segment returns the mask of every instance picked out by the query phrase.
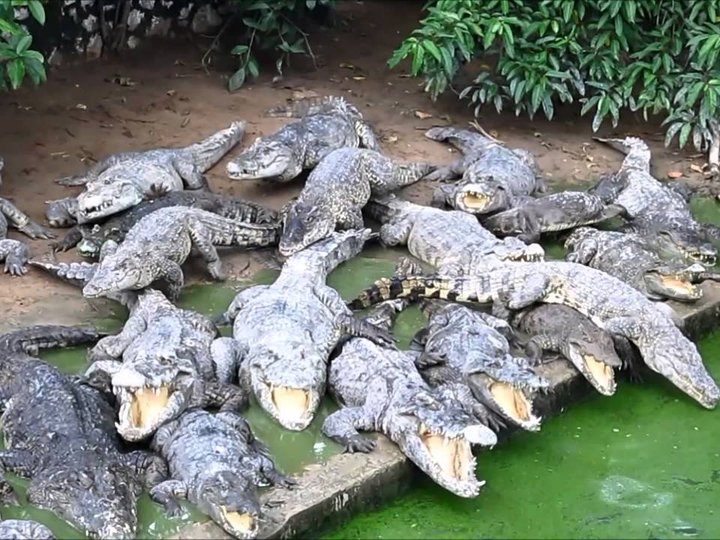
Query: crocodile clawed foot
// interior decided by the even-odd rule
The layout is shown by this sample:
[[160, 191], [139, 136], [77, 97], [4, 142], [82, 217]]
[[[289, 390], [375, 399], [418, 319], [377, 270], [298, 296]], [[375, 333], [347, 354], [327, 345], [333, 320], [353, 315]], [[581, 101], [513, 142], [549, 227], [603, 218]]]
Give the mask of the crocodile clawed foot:
[[0, 481], [0, 503], [5, 506], [14, 506], [19, 505], [19, 502], [12, 486], [8, 483], [6, 479], [2, 478]]
[[356, 435], [348, 438], [343, 441], [344, 449], [344, 453], [354, 453], [358, 452], [363, 453], [370, 453], [375, 447], [377, 443], [373, 440], [360, 435]]
[[184, 510], [180, 504], [175, 500], [171, 499], [163, 502], [163, 507], [165, 512], [168, 516], [176, 518], [182, 516], [184, 512]]
[[27, 273], [27, 268], [22, 260], [11, 256], [7, 256], [4, 267], [4, 271], [9, 274], [13, 276], [21, 276]]
[[41, 225], [34, 223], [29, 223], [24, 226], [18, 229], [23, 233], [33, 239], [53, 239], [57, 236], [54, 232], [47, 228]]

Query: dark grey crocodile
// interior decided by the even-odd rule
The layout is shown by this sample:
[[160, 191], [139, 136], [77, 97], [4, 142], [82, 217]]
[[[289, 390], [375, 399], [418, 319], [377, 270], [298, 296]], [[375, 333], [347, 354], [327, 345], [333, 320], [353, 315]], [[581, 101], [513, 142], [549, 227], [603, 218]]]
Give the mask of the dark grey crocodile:
[[83, 288], [83, 296], [96, 297], [125, 290], [136, 290], [149, 286], [157, 280], [164, 280], [167, 285], [167, 295], [173, 301], [178, 299], [185, 278], [181, 266], [190, 254], [192, 248], [196, 248], [207, 264], [209, 273], [214, 280], [224, 279], [220, 259], [215, 246], [230, 246], [254, 248], [276, 245], [280, 231], [279, 224], [255, 225], [222, 217], [198, 208], [184, 207], [165, 207], [157, 210], [140, 219], [128, 232], [122, 244], [105, 242], [99, 265], [91, 279]]
[[676, 324], [679, 317], [669, 306], [648, 300], [643, 294], [621, 281], [601, 271], [571, 262], [549, 261], [533, 263], [513, 262], [489, 263], [479, 275], [451, 277], [441, 275], [421, 277], [410, 276], [381, 279], [348, 305], [355, 309], [393, 298], [429, 297], [484, 304], [491, 303], [499, 311], [519, 311], [536, 303], [561, 304], [573, 307], [599, 327], [607, 332], [625, 337], [637, 347], [645, 364], [654, 371], [662, 375], [706, 408], [714, 408], [720, 398], [720, 389], [707, 371], [695, 344], [682, 334]]
[[463, 157], [449, 166], [439, 168], [425, 179], [447, 181], [462, 176], [460, 182], [440, 186], [432, 198], [436, 203], [441, 201], [452, 208], [474, 214], [487, 214], [508, 209], [512, 206], [514, 197], [545, 191], [545, 187], [534, 157], [530, 152], [522, 149], [511, 149], [479, 133], [468, 130], [449, 127], [433, 127], [424, 134], [431, 140], [449, 142], [463, 153]]
[[[615, 349], [612, 336], [597, 326], [587, 317], [570, 307], [558, 304], [538, 304], [516, 314], [512, 320], [512, 325], [531, 338], [525, 348], [536, 347], [540, 350], [559, 353], [571, 363], [600, 394], [608, 396], [615, 394], [616, 386], [614, 370], [622, 368], [623, 364]], [[540, 354], [534, 353], [533, 358], [539, 358]]]
[[[364, 338], [357, 337], [345, 341], [339, 350], [339, 354], [331, 361], [328, 376], [328, 389], [342, 408], [325, 418], [322, 429], [324, 434], [345, 446], [347, 450], [369, 452], [374, 448], [374, 441], [365, 438], [357, 431], [374, 431], [382, 433], [395, 442], [406, 456], [439, 485], [461, 497], [476, 497], [485, 481], [478, 481], [475, 475], [476, 464], [470, 445], [494, 446], [497, 442], [497, 435], [468, 410], [468, 404], [454, 396], [451, 388], [432, 389], [421, 377], [414, 364], [416, 353], [389, 348]], [[390, 328], [394, 314], [399, 309], [390, 302], [380, 306], [365, 319], [370, 323]]]
[[288, 256], [328, 236], [337, 229], [359, 229], [365, 227], [361, 210], [372, 196], [381, 196], [404, 186], [412, 184], [434, 169], [432, 165], [416, 162], [400, 163], [373, 150], [353, 148], [341, 148], [328, 153], [310, 174], [299, 196], [289, 208], [285, 218], [283, 234], [279, 243], [280, 255]]
[[343, 335], [365, 336], [383, 343], [392, 342], [392, 337], [385, 331], [354, 317], [336, 290], [326, 284], [326, 277], [335, 267], [359, 253], [366, 241], [373, 236], [369, 229], [338, 232], [288, 258], [274, 284], [247, 288], [238, 294], [218, 322], [224, 324], [233, 323], [233, 338], [220, 338], [213, 343], [213, 356], [224, 364], [234, 360], [240, 369], [240, 377], [243, 387], [250, 387], [262, 408], [285, 428], [298, 431], [305, 429], [313, 419], [325, 390], [328, 358]]
[[372, 129], [363, 118], [358, 109], [340, 97], [326, 96], [321, 98], [307, 98], [285, 106], [271, 109], [265, 115], [273, 117], [302, 117], [301, 119], [285, 126], [271, 135], [257, 138], [250, 146], [228, 162], [226, 169], [227, 175], [233, 180], [258, 180], [275, 183], [289, 182], [300, 175], [303, 170], [312, 169], [330, 152], [336, 149], [348, 147], [362, 147], [373, 150], [380, 151], [379, 145]]
[[77, 221], [76, 217], [78, 205], [76, 195], [55, 200], [46, 201], [46, 205], [45, 216], [50, 226], [58, 228], [69, 227], [73, 226]]
[[42, 524], [31, 520], [21, 520], [11, 519], [0, 521], [0, 538], [7, 540], [55, 540], [55, 536], [49, 528]]
[[179, 499], [186, 499], [210, 517], [229, 534], [236, 538], [255, 538], [263, 516], [257, 490], [258, 486], [270, 484], [292, 487], [296, 482], [278, 471], [266, 447], [254, 437], [250, 426], [244, 418], [237, 413], [223, 412], [215, 414], [195, 409], [185, 413], [178, 419], [160, 428], [153, 439], [151, 447], [167, 460], [171, 479], [156, 486], [152, 492], [153, 498], [164, 501], [165, 507], [173, 507], [180, 512]]
[[487, 257], [503, 260], [517, 260], [536, 261], [544, 259], [544, 249], [538, 244], [527, 245], [514, 237], [500, 240], [482, 226], [475, 217], [460, 211], [447, 211], [411, 203], [393, 195], [380, 198], [371, 199], [366, 208], [368, 214], [381, 223], [380, 236], [383, 243], [389, 246], [406, 245], [409, 252], [415, 257], [437, 268], [445, 274], [471, 273]]
[[183, 148], [163, 148], [144, 151], [126, 152], [111, 155], [98, 162], [81, 175], [68, 177], [57, 180], [60, 184], [69, 186], [84, 185], [85, 189], [77, 198], [77, 206], [74, 216], [79, 224], [96, 221], [135, 206], [148, 197], [155, 196], [158, 192], [188, 189], [205, 189], [208, 183], [202, 174], [214, 165], [242, 139], [245, 131], [245, 122], [234, 122], [227, 128], [215, 133], [202, 141]]
[[234, 366], [217, 365], [211, 355], [211, 344], [219, 334], [211, 320], [197, 312], [176, 308], [161, 292], [151, 289], [144, 289], [130, 310], [130, 316], [119, 334], [102, 338], [87, 356], [93, 363], [85, 374], [89, 376], [99, 370], [111, 377], [111, 383], [119, 405], [117, 429], [122, 438], [131, 441], [138, 441], [151, 435], [161, 426], [177, 418], [189, 407], [218, 407], [222, 410], [241, 410], [248, 405], [248, 395], [231, 383], [235, 376]]
[[663, 260], [658, 253], [647, 244], [641, 236], [631, 233], [598, 230], [590, 227], [581, 227], [572, 232], [565, 241], [566, 257], [568, 261], [586, 265], [602, 271], [623, 281], [641, 292], [650, 299], [657, 300], [671, 299], [684, 302], [694, 302], [703, 297], [702, 289], [696, 285], [705, 280], [720, 281], [720, 274], [706, 270], [701, 264], [695, 263], [689, 266], [685, 263]]
[[[104, 385], [102, 381], [64, 375], [56, 368], [23, 352], [10, 350], [3, 351], [0, 387], [4, 410], [0, 419], [6, 447], [0, 454], [1, 470], [14, 472], [30, 480], [27, 490], [27, 502], [55, 513], [92, 538], [135, 538], [137, 519], [137, 502], [143, 487], [150, 489], [167, 476], [164, 460], [146, 451], [123, 452], [113, 425], [114, 413], [111, 396], [101, 389]], [[44, 337], [36, 326], [27, 341], [16, 331], [10, 343], [32, 342], [35, 346], [77, 345], [97, 338], [97, 334], [86, 327], [47, 327]], [[14, 499], [12, 489], [5, 479], [0, 478], [0, 490], [6, 501]]]
[[99, 256], [101, 246], [107, 239], [118, 243], [122, 242], [129, 231], [140, 219], [158, 209], [173, 206], [182, 206], [199, 208], [227, 218], [250, 223], [269, 224], [277, 222], [279, 213], [251, 201], [203, 191], [174, 191], [155, 199], [143, 202], [136, 206], [109, 219], [102, 224], [96, 224], [91, 227], [79, 225], [70, 230], [63, 239], [54, 244], [52, 248], [64, 251], [77, 245], [77, 251], [84, 257], [95, 258]]
[[579, 191], [563, 191], [535, 199], [528, 197], [512, 208], [482, 219], [483, 226], [500, 237], [515, 236], [527, 243], [539, 241], [541, 234], [563, 231], [577, 227], [601, 222], [623, 214], [625, 209], [616, 205], [605, 205], [599, 196]]

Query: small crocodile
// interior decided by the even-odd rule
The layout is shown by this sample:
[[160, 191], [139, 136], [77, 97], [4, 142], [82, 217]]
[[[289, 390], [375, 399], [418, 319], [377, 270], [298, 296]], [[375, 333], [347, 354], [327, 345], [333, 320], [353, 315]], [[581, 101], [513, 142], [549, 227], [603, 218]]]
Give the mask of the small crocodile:
[[7, 540], [55, 540], [55, 536], [49, 528], [42, 524], [31, 520], [21, 520], [11, 519], [0, 521], [0, 538]]
[[[346, 340], [339, 349], [339, 354], [331, 361], [328, 376], [328, 389], [342, 408], [326, 417], [322, 429], [323, 433], [352, 451], [370, 452], [376, 444], [359, 434], [358, 430], [382, 432], [399, 446], [402, 452], [436, 483], [457, 495], [464, 497], [475, 497], [484, 483], [475, 477], [476, 463], [470, 448], [472, 444], [493, 447], [497, 442], [497, 435], [466, 409], [467, 405], [455, 397], [450, 389], [433, 389], [424, 381], [414, 365], [416, 353], [389, 348], [364, 338], [357, 337]], [[390, 328], [397, 307], [391, 302], [379, 305], [365, 320], [370, 324]]]
[[328, 358], [343, 335], [362, 336], [383, 343], [392, 343], [392, 336], [385, 331], [354, 317], [336, 290], [326, 284], [327, 275], [340, 264], [358, 254], [367, 240], [374, 236], [369, 229], [338, 232], [286, 259], [278, 277], [272, 285], [261, 285], [248, 288], [239, 293], [219, 320], [218, 324], [233, 324], [233, 338], [218, 338], [213, 344], [213, 357], [225, 365], [233, 361], [239, 366], [242, 386], [251, 388], [260, 406], [286, 429], [301, 431], [309, 425], [325, 392]]
[[65, 186], [85, 185], [85, 189], [77, 198], [77, 208], [74, 216], [79, 224], [96, 221], [132, 207], [159, 192], [183, 190], [186, 185], [188, 189], [205, 189], [208, 183], [202, 174], [214, 165], [241, 140], [245, 132], [245, 122], [239, 121], [199, 142], [183, 148], [166, 148], [113, 154], [98, 162], [81, 175], [68, 177], [56, 181]]
[[140, 219], [158, 209], [173, 206], [181, 206], [199, 208], [227, 218], [250, 223], [263, 224], [272, 224], [278, 221], [278, 213], [253, 202], [204, 191], [175, 191], [155, 199], [143, 202], [136, 206], [109, 219], [102, 224], [96, 224], [90, 228], [86, 226], [77, 226], [70, 230], [63, 239], [53, 245], [54, 249], [64, 251], [76, 245], [80, 255], [91, 258], [97, 258], [103, 243], [107, 240], [112, 240], [118, 243], [122, 242], [129, 231]]
[[437, 141], [448, 141], [463, 153], [463, 157], [449, 166], [439, 168], [427, 176], [427, 180], [449, 181], [462, 175], [460, 182], [440, 186], [433, 197], [436, 202], [443, 201], [452, 208], [474, 214], [487, 214], [508, 209], [512, 206], [514, 197], [546, 191], [534, 157], [529, 151], [521, 149], [511, 149], [479, 133], [468, 130], [449, 127], [433, 127], [424, 134], [427, 138]]
[[76, 195], [55, 200], [46, 201], [46, 205], [45, 216], [50, 226], [58, 228], [69, 227], [73, 226], [77, 221], [76, 217], [78, 206]]
[[312, 169], [329, 153], [334, 150], [347, 147], [357, 148], [362, 147], [372, 150], [381, 150], [372, 129], [363, 118], [357, 108], [340, 97], [326, 96], [319, 98], [306, 98], [282, 107], [271, 109], [265, 113], [268, 117], [302, 117], [297, 121], [286, 125], [272, 135], [257, 138], [249, 147], [228, 162], [226, 169], [227, 175], [234, 180], [260, 180], [265, 182], [280, 183], [288, 182], [299, 176], [303, 170]]
[[185, 279], [180, 265], [188, 258], [193, 247], [199, 251], [207, 264], [212, 279], [221, 280], [225, 277], [221, 270], [221, 261], [215, 246], [232, 246], [252, 248], [276, 245], [280, 231], [280, 224], [255, 225], [225, 218], [198, 208], [186, 207], [165, 207], [157, 210], [141, 218], [130, 230], [121, 245], [109, 241], [105, 242], [99, 265], [91, 279], [83, 288], [83, 296], [91, 298], [125, 290], [136, 290], [149, 286], [160, 278], [166, 282], [168, 296], [174, 302], [178, 299]]
[[279, 243], [279, 253], [284, 256], [290, 256], [311, 244], [329, 236], [334, 230], [359, 229], [365, 227], [361, 211], [372, 196], [381, 196], [401, 187], [412, 184], [435, 168], [431, 165], [417, 162], [399, 163], [374, 150], [354, 148], [341, 148], [328, 153], [310, 174], [299, 196], [289, 208], [285, 218], [284, 231]]
[[187, 499], [229, 534], [236, 538], [253, 538], [257, 536], [259, 523], [262, 519], [261, 507], [256, 487], [269, 484], [291, 488], [296, 482], [278, 471], [266, 447], [255, 437], [248, 422], [237, 413], [227, 411], [215, 414], [195, 409], [185, 413], [179, 418], [160, 428], [153, 439], [151, 447], [167, 460], [170, 472], [170, 479], [154, 487], [152, 493], [154, 499], [163, 501], [165, 507], [175, 508], [175, 514], [181, 511], [177, 499]]
[[651, 369], [665, 377], [681, 390], [709, 409], [715, 408], [720, 397], [720, 389], [707, 371], [695, 344], [683, 335], [677, 325], [677, 315], [669, 306], [648, 300], [643, 294], [616, 278], [598, 270], [578, 264], [564, 261], [547, 261], [534, 263], [514, 262], [487, 263], [482, 274], [456, 277], [439, 275], [422, 277], [411, 276], [381, 279], [349, 304], [350, 308], [357, 309], [388, 299], [397, 298], [428, 297], [483, 304], [492, 303], [498, 314], [505, 310], [505, 318], [510, 316], [507, 310], [518, 311], [537, 303], [562, 304], [574, 308], [606, 332], [625, 337], [637, 347], [645, 364]]
[[177, 308], [161, 292], [147, 288], [139, 294], [121, 333], [101, 339], [87, 356], [93, 363], [86, 372], [87, 377], [99, 370], [110, 376], [119, 407], [117, 431], [125, 440], [138, 441], [151, 435], [162, 425], [177, 418], [189, 407], [219, 407], [223, 410], [241, 410], [248, 405], [248, 396], [238, 387], [230, 383], [234, 377], [233, 366], [217, 365], [211, 355], [211, 343], [219, 335], [217, 329], [210, 319], [193, 311]]
[[[559, 353], [571, 363], [600, 394], [608, 396], [615, 394], [616, 386], [614, 370], [622, 368], [623, 364], [615, 349], [612, 336], [593, 323], [590, 319], [571, 307], [559, 304], [538, 304], [516, 314], [512, 320], [512, 326], [531, 337], [525, 348], [537, 347], [541, 351], [547, 351]], [[534, 353], [533, 358], [540, 358], [540, 353]]]
[[469, 273], [483, 260], [490, 256], [503, 260], [515, 260], [536, 261], [544, 259], [544, 249], [538, 244], [527, 245], [514, 237], [500, 240], [479, 224], [476, 218], [462, 211], [448, 211], [412, 203], [393, 195], [380, 198], [371, 199], [366, 208], [368, 214], [381, 223], [380, 236], [383, 243], [389, 246], [406, 245], [411, 255], [435, 267], [446, 274]]
[[[0, 454], [1, 471], [11, 471], [29, 479], [27, 498], [29, 503], [53, 512], [92, 538], [134, 538], [137, 524], [137, 502], [143, 487], [150, 489], [166, 478], [167, 470], [163, 460], [147, 451], [121, 452], [121, 444], [113, 425], [114, 412], [111, 398], [100, 381], [65, 375], [55, 367], [12, 347], [3, 351], [0, 374], [0, 390], [4, 407], [0, 424], [6, 447]], [[18, 330], [6, 343], [30, 343], [34, 346], [78, 345], [97, 338], [97, 333], [86, 328], [49, 326], [43, 334], [42, 327], [32, 327], [26, 340]], [[0, 478], [0, 490], [6, 501], [15, 499], [12, 488], [4, 478]]]
[[616, 205], [605, 205], [597, 195], [579, 191], [564, 191], [537, 198], [527, 198], [518, 205], [504, 211], [482, 219], [483, 226], [498, 236], [515, 236], [527, 243], [538, 242], [541, 234], [563, 231], [584, 225], [599, 223], [623, 214], [625, 209]]
[[663, 260], [658, 253], [647, 244], [641, 236], [631, 233], [598, 230], [590, 227], [581, 227], [572, 232], [565, 242], [567, 251], [566, 260], [595, 268], [619, 279], [638, 290], [650, 299], [655, 300], [671, 299], [684, 302], [694, 302], [703, 297], [703, 291], [696, 284], [706, 280], [720, 281], [720, 274], [706, 270], [701, 264], [695, 263], [691, 265]]

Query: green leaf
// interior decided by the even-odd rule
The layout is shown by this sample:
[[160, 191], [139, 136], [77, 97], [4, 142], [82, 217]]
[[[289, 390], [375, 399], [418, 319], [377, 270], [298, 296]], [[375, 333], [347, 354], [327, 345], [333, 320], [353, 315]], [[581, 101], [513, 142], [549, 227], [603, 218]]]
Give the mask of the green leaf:
[[683, 124], [681, 122], [677, 122], [670, 125], [666, 132], [664, 143], [664, 147], [669, 147], [672, 141], [672, 140], [681, 128]]
[[424, 49], [428, 52], [436, 59], [439, 64], [443, 62], [441, 53], [437, 46], [431, 41], [426, 39], [422, 41], [422, 45]]
[[687, 123], [682, 126], [680, 131], [678, 143], [681, 150], [686, 144], [692, 128], [692, 124]]
[[254, 79], [259, 76], [259, 68], [257, 60], [254, 58], [249, 58], [246, 66], [249, 76]]
[[22, 83], [26, 72], [25, 65], [22, 59], [18, 58], [9, 61], [6, 65], [6, 69], [7, 73], [12, 89], [18, 89]]
[[42, 62], [38, 62], [35, 58], [24, 56], [23, 58], [26, 69], [27, 74], [35, 85], [39, 84], [46, 81], [46, 72], [44, 66]]
[[23, 54], [29, 47], [32, 42], [32, 36], [28, 34], [22, 37], [18, 42], [16, 47], [16, 51], [17, 55], [22, 56]]
[[416, 47], [414, 50], [414, 55], [411, 67], [411, 71], [412, 75], [417, 76], [420, 72], [423, 66], [424, 56], [425, 49], [421, 47]]
[[228, 87], [230, 92], [234, 92], [241, 88], [244, 85], [246, 77], [246, 72], [244, 68], [240, 68], [231, 76], [228, 82]]
[[28, 8], [34, 19], [41, 25], [45, 24], [46, 17], [44, 7], [41, 0], [28, 0]]
[[20, 31], [20, 27], [15, 23], [9, 20], [0, 17], [0, 33], [4, 33], [15, 34]]
[[241, 45], [236, 45], [230, 52], [231, 55], [235, 55], [237, 56], [242, 55], [249, 51], [249, 47], [248, 45], [240, 44]]

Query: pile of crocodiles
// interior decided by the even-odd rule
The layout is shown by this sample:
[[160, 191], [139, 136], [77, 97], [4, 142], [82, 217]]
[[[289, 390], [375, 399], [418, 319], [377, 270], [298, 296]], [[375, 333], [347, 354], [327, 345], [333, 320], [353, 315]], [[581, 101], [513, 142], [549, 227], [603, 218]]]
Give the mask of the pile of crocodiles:
[[[326, 393], [341, 407], [323, 420], [322, 432], [351, 452], [372, 452], [377, 442], [360, 432], [384, 433], [425, 474], [459, 497], [476, 497], [482, 488], [472, 447], [493, 448], [502, 430], [540, 430], [542, 420], [533, 403], [551, 384], [538, 368], [551, 359], [568, 362], [604, 397], [615, 394], [619, 372], [637, 377], [644, 368], [657, 372], [708, 410], [717, 406], [720, 390], [706, 370], [696, 345], [683, 334], [680, 316], [664, 301], [697, 302], [702, 296], [701, 281], [720, 279], [715, 270], [717, 229], [692, 218], [688, 191], [659, 182], [650, 172], [650, 150], [635, 137], [601, 140], [626, 154], [620, 169], [601, 176], [591, 190], [547, 193], [534, 155], [469, 130], [434, 126], [425, 137], [453, 145], [463, 156], [451, 165], [398, 161], [384, 154], [373, 130], [357, 108], [340, 97], [302, 99], [268, 111], [267, 116], [292, 118], [278, 132], [258, 138], [226, 163], [229, 179], [273, 184], [300, 181], [303, 189], [279, 211], [212, 191], [204, 174], [244, 139], [245, 122], [239, 121], [193, 145], [108, 155], [84, 173], [56, 180], [64, 186], [80, 186], [79, 194], [47, 203], [48, 225], [70, 228], [64, 237], [33, 221], [8, 200], [0, 199], [0, 255], [10, 276], [24, 275], [30, 265], [78, 287], [86, 298], [105, 297], [128, 306], [129, 316], [119, 334], [102, 333], [92, 326], [32, 326], [0, 335], [0, 393], [4, 410], [0, 423], [6, 446], [0, 454], [0, 470], [29, 478], [28, 502], [55, 513], [92, 538], [134, 538], [137, 532], [137, 502], [144, 489], [172, 515], [182, 512], [180, 500], [187, 500], [235, 538], [255, 538], [264, 518], [257, 488], [268, 485], [297, 488], [297, 481], [279, 471], [267, 447], [255, 437], [243, 414], [251, 398], [284, 429], [299, 431], [310, 426]], [[273, 284], [245, 287], [217, 319], [176, 306], [186, 281], [183, 266], [193, 253], [201, 255], [211, 280], [228, 279], [217, 248], [276, 249], [282, 267]], [[328, 274], [372, 243], [405, 247], [410, 256], [400, 258], [393, 274], [377, 281], [348, 303], [327, 282]], [[91, 344], [86, 373], [69, 376], [36, 356], [41, 349]], [[405, 351], [398, 349], [392, 330], [395, 315], [416, 303], [428, 320]], [[6, 238], [8, 225], [31, 238], [54, 238], [53, 251], [75, 249], [86, 261], [59, 262], [52, 255], [33, 259], [25, 242]], [[53, 538], [47, 527], [27, 520], [0, 521], [2, 538]], [[417, 182], [433, 183], [432, 203], [423, 206], [403, 199], [396, 191]], [[540, 239], [559, 239], [568, 251], [565, 260], [547, 260]], [[16, 500], [11, 484], [0, 474], [0, 495], [6, 504]], [[229, 338], [219, 335], [221, 325], [233, 328]], [[370, 219], [380, 225], [377, 233], [367, 226]], [[353, 312], [376, 305], [361, 317]]]

